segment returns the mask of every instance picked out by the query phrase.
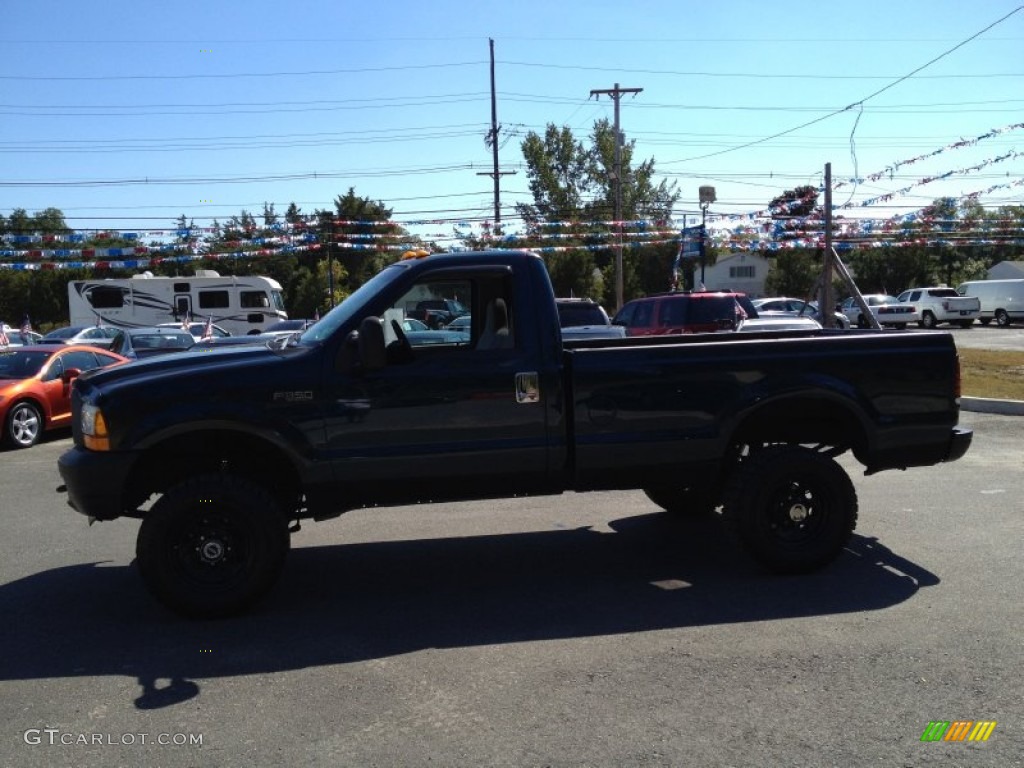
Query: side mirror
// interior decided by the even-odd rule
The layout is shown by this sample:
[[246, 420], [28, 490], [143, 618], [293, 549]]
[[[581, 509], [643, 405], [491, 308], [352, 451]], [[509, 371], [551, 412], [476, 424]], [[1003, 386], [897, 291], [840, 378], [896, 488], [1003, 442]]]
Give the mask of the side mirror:
[[76, 378], [81, 375], [82, 371], [77, 368], [69, 368], [64, 370], [61, 376], [62, 381], [66, 384], [68, 384]]
[[385, 367], [387, 363], [387, 356], [383, 321], [381, 317], [371, 316], [362, 320], [360, 324], [357, 341], [358, 349], [358, 359], [364, 371], [370, 371], [379, 370]]

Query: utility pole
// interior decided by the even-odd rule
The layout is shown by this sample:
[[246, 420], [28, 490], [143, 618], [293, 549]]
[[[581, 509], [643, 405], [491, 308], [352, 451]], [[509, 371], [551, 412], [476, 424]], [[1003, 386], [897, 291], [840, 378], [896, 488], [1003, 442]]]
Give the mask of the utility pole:
[[822, 284], [819, 306], [822, 325], [827, 328], [831, 328], [835, 326], [834, 307], [834, 301], [832, 293], [833, 257], [832, 218], [832, 190], [831, 163], [825, 163], [824, 196], [825, 247], [823, 257]]
[[494, 49], [494, 40], [489, 38], [490, 58], [491, 115], [491, 129], [488, 134], [486, 142], [491, 145], [493, 158], [493, 172], [478, 172], [477, 175], [489, 175], [493, 178], [494, 210], [495, 225], [501, 222], [500, 202], [500, 175], [514, 175], [515, 171], [499, 172], [499, 153], [498, 136], [500, 128], [497, 121]]
[[334, 218], [328, 210], [325, 222], [325, 246], [327, 250], [327, 276], [329, 304], [329, 309], [334, 309], [334, 285], [333, 262]]
[[617, 310], [622, 308], [624, 291], [623, 282], [622, 208], [621, 191], [622, 184], [621, 175], [621, 159], [622, 135], [620, 129], [620, 99], [622, 94], [629, 93], [636, 94], [642, 92], [643, 88], [621, 88], [616, 82], [613, 89], [594, 89], [590, 90], [590, 96], [597, 97], [604, 95], [610, 96], [614, 102], [614, 124], [615, 154], [614, 158], [615, 170], [615, 211], [614, 215], [619, 234], [616, 257], [616, 306]]

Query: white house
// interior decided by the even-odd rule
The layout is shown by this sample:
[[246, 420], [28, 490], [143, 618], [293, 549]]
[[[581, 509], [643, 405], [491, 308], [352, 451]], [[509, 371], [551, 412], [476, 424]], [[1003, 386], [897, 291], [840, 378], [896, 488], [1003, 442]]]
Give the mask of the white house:
[[991, 267], [987, 272], [988, 279], [1020, 279], [1024, 278], [1024, 261], [1002, 261]]
[[[770, 263], [764, 256], [754, 252], [739, 251], [734, 253], [719, 253], [716, 264], [704, 268], [704, 285], [709, 290], [732, 290], [745, 293], [754, 298], [764, 295], [766, 278], [770, 268]], [[695, 283], [700, 284], [700, 268], [698, 263], [695, 270]]]

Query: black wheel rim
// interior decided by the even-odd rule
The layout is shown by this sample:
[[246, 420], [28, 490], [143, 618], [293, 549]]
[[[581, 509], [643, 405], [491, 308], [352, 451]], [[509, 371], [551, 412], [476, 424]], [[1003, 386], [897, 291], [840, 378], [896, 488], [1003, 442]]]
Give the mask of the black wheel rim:
[[781, 544], [789, 546], [799, 546], [818, 538], [826, 524], [830, 513], [826, 493], [820, 485], [805, 478], [794, 478], [784, 485], [780, 485], [768, 497], [763, 523], [774, 539]]
[[208, 508], [198, 508], [185, 515], [171, 538], [168, 553], [172, 564], [177, 572], [192, 585], [206, 588], [230, 586], [246, 573], [253, 543], [244, 526], [240, 525], [236, 514], [231, 510], [214, 511]]

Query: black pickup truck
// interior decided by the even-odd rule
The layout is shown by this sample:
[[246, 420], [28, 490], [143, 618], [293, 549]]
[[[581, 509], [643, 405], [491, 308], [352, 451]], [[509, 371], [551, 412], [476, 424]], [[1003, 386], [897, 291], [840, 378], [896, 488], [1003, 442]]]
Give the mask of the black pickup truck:
[[[325, 520], [353, 508], [607, 489], [641, 489], [668, 511], [718, 511], [750, 555], [775, 572], [804, 572], [834, 560], [856, 524], [857, 499], [850, 479], [833, 458], [848, 450], [871, 472], [956, 460], [968, 450], [972, 432], [958, 428], [959, 361], [948, 332], [814, 331], [563, 341], [548, 273], [540, 257], [522, 250], [429, 255], [388, 266], [302, 335], [249, 346], [152, 359], [82, 376], [73, 390], [73, 446], [58, 459], [70, 505], [92, 520], [139, 517], [137, 565], [149, 590], [170, 608], [189, 616], [221, 616], [245, 610], [271, 588], [285, 563], [290, 534], [302, 520]], [[470, 332], [457, 342], [412, 347], [401, 326], [410, 305], [440, 299], [463, 302], [471, 313]]]

